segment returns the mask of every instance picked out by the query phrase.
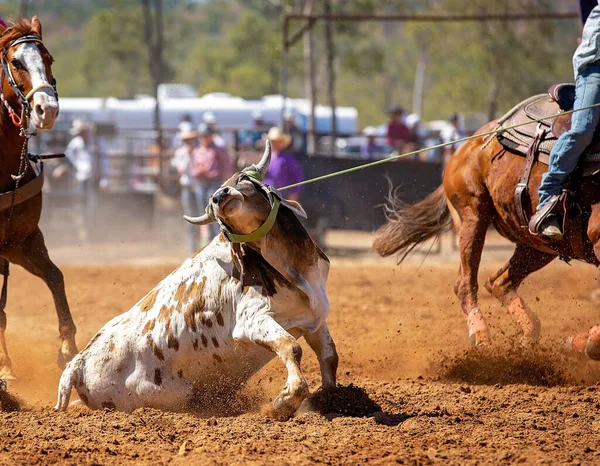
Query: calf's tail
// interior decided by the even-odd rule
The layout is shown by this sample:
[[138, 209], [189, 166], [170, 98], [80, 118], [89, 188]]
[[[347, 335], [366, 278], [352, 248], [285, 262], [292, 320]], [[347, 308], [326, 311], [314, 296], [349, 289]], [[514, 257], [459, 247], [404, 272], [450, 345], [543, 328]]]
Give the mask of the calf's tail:
[[398, 252], [400, 262], [418, 246], [432, 239], [438, 240], [442, 234], [452, 229], [453, 223], [443, 186], [439, 186], [435, 191], [423, 200], [413, 205], [408, 204], [398, 198], [394, 191], [390, 193], [386, 207], [387, 222], [377, 231], [373, 245], [374, 250], [381, 256], [388, 256]]

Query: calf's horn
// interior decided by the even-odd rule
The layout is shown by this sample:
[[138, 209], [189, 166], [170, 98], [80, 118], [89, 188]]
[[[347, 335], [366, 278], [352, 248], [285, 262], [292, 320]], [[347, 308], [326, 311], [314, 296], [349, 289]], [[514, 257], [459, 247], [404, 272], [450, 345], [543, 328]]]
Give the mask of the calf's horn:
[[184, 215], [183, 218], [190, 223], [197, 225], [206, 225], [215, 222], [215, 219], [211, 217], [208, 213], [205, 213], [205, 214], [199, 217], [191, 217]]
[[257, 171], [260, 175], [262, 180], [265, 176], [271, 160], [271, 142], [267, 139], [265, 143], [265, 150], [263, 155], [260, 161], [256, 166]]

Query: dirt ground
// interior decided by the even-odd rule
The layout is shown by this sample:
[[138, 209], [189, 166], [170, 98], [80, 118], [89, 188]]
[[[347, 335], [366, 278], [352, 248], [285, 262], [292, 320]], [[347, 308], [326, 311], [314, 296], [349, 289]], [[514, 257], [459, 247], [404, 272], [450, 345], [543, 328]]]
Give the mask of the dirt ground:
[[[0, 412], [0, 464], [309, 464], [415, 464], [600, 463], [600, 364], [560, 354], [562, 338], [599, 322], [598, 309], [588, 298], [597, 283], [597, 271], [578, 263], [570, 267], [558, 261], [525, 282], [521, 292], [541, 318], [544, 336], [540, 348], [523, 350], [509, 347], [516, 328], [498, 303], [482, 291], [481, 308], [491, 325], [496, 344], [482, 353], [469, 352], [466, 324], [452, 291], [456, 264], [431, 258], [421, 264], [419, 259], [398, 268], [390, 261], [334, 259], [328, 287], [332, 310], [329, 325], [340, 355], [339, 380], [343, 387], [328, 396], [319, 393], [289, 422], [276, 422], [262, 415], [260, 406], [274, 397], [285, 381], [285, 370], [276, 359], [252, 379], [246, 389], [254, 401], [245, 413], [177, 414], [142, 409], [130, 414], [75, 407], [60, 415], [52, 411], [60, 372], [54, 361], [58, 347], [56, 320], [50, 294], [39, 280], [14, 267], [9, 290], [7, 338], [17, 380], [9, 384], [9, 393], [19, 398], [20, 411]], [[78, 342], [81, 347], [109, 318], [126, 310], [176, 266], [170, 265], [64, 266], [69, 298], [79, 331]], [[303, 368], [312, 391], [318, 389], [319, 379], [315, 357], [305, 345]], [[482, 266], [481, 281], [501, 265], [496, 259]]]

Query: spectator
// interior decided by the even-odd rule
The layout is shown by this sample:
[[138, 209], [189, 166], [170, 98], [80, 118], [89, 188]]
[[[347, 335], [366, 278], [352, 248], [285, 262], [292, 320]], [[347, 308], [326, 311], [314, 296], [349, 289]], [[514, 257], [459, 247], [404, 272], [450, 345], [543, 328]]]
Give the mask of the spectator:
[[404, 151], [406, 144], [410, 143], [412, 139], [412, 133], [403, 121], [404, 110], [400, 106], [394, 107], [390, 110], [390, 120], [388, 124], [387, 139], [388, 144], [400, 153]]
[[[440, 136], [442, 143], [449, 143], [456, 140], [461, 138], [460, 122], [458, 114], [452, 113], [449, 119], [449, 123], [440, 131]], [[454, 152], [460, 145], [460, 143], [455, 143], [449, 145], [444, 148], [443, 162], [444, 167]]]
[[[231, 160], [228, 154], [224, 148], [217, 146], [214, 140], [215, 133], [213, 129], [207, 125], [201, 124], [198, 128], [198, 133], [200, 142], [199, 146], [195, 147], [192, 152], [191, 173], [192, 178], [191, 183], [195, 195], [197, 208], [199, 213], [204, 212], [210, 201], [211, 196], [231, 174]], [[209, 241], [217, 235], [219, 231], [217, 223], [212, 223], [209, 227]]]
[[[267, 134], [267, 139], [271, 140], [272, 152], [272, 159], [269, 167], [264, 179], [265, 184], [279, 188], [300, 182], [304, 180], [302, 169], [299, 162], [294, 154], [286, 150], [289, 146], [291, 142], [291, 138], [288, 134], [283, 132], [281, 128], [277, 127], [272, 127]], [[297, 187], [285, 192], [285, 197], [291, 200], [298, 200], [301, 189]]]
[[283, 128], [284, 131], [291, 136], [292, 140], [290, 146], [295, 154], [301, 154], [306, 152], [306, 133], [301, 130], [297, 125], [295, 119], [294, 111], [290, 108], [285, 108], [283, 114], [284, 125]]
[[[198, 142], [198, 132], [188, 129], [177, 133], [177, 139], [181, 141], [182, 145], [176, 149], [171, 164], [176, 170], [179, 176], [179, 181], [181, 189], [181, 199], [183, 211], [185, 215], [194, 216], [202, 215], [203, 210], [199, 210], [192, 182], [191, 168], [193, 151], [196, 147]], [[186, 222], [186, 229], [188, 240], [188, 253], [192, 255], [198, 248], [198, 241], [199, 237], [197, 228], [193, 225]]]
[[[94, 124], [81, 120], [77, 119], [73, 121], [72, 126], [69, 132], [73, 137], [65, 149], [65, 155], [75, 171], [75, 178], [78, 184], [78, 191], [85, 191], [92, 177], [93, 163], [92, 155], [89, 149], [91, 144], [91, 133], [94, 128]], [[59, 177], [62, 172], [54, 174], [52, 176]]]
[[179, 136], [180, 134], [192, 131], [193, 129], [193, 124], [189, 115], [185, 115], [182, 120], [177, 126], [177, 131], [173, 138], [172, 143], [172, 147], [175, 149], [184, 145]]
[[213, 142], [217, 147], [224, 148], [226, 147], [226, 143], [224, 139], [220, 136], [219, 131], [217, 128], [217, 121], [215, 116], [212, 112], [208, 111], [203, 114], [203, 123], [211, 129], [213, 133]]
[[[421, 149], [425, 145], [425, 141], [427, 134], [426, 130], [421, 126], [421, 119], [419, 115], [414, 112], [406, 117], [406, 124], [409, 129], [411, 133], [411, 144], [410, 151]], [[417, 157], [420, 161], [424, 161], [428, 160], [429, 152], [421, 152]]]
[[267, 127], [265, 125], [264, 118], [263, 114], [261, 110], [256, 110], [252, 112], [253, 124], [253, 128], [250, 130], [240, 132], [240, 142], [246, 147], [256, 149], [260, 149], [260, 144], [264, 137], [267, 131]]
[[365, 140], [361, 146], [361, 158], [367, 160], [374, 159], [380, 152], [380, 148], [376, 141], [376, 128], [369, 126], [363, 129], [363, 135], [365, 136]]

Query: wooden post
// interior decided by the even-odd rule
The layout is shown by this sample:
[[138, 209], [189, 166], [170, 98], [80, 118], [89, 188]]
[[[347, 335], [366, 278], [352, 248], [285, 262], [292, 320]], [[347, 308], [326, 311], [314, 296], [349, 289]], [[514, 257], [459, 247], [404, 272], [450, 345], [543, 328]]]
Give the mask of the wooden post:
[[[317, 98], [315, 80], [316, 82], [313, 46], [313, 29], [311, 28], [303, 35], [304, 49], [305, 75], [305, 97], [310, 100], [310, 112], [307, 133], [307, 152], [309, 156], [315, 154], [317, 142], [316, 129], [315, 107]], [[308, 15], [312, 14], [314, 0], [307, 0], [303, 12]]]
[[[333, 27], [331, 23], [331, 20], [327, 19], [325, 25], [327, 57], [327, 64], [329, 80], [328, 81], [328, 98], [330, 107], [332, 112], [331, 123], [332, 127], [331, 134], [332, 142], [330, 146], [330, 155], [332, 158], [335, 154], [337, 132], [337, 123], [336, 108], [335, 85], [336, 80], [335, 69], [335, 48], [333, 36]], [[332, 15], [332, 0], [325, 0], [324, 5], [326, 15]]]
[[[162, 0], [142, 0], [144, 15], [144, 29], [145, 41], [148, 47], [149, 67], [152, 79], [153, 94], [155, 99], [154, 118], [153, 118], [156, 135], [156, 143], [159, 159], [159, 184], [162, 188], [164, 162], [163, 157], [163, 146], [162, 129], [160, 109], [160, 103], [158, 97], [158, 87], [162, 83], [164, 68], [162, 53], [164, 40], [163, 27]], [[154, 15], [152, 11], [154, 8]]]

